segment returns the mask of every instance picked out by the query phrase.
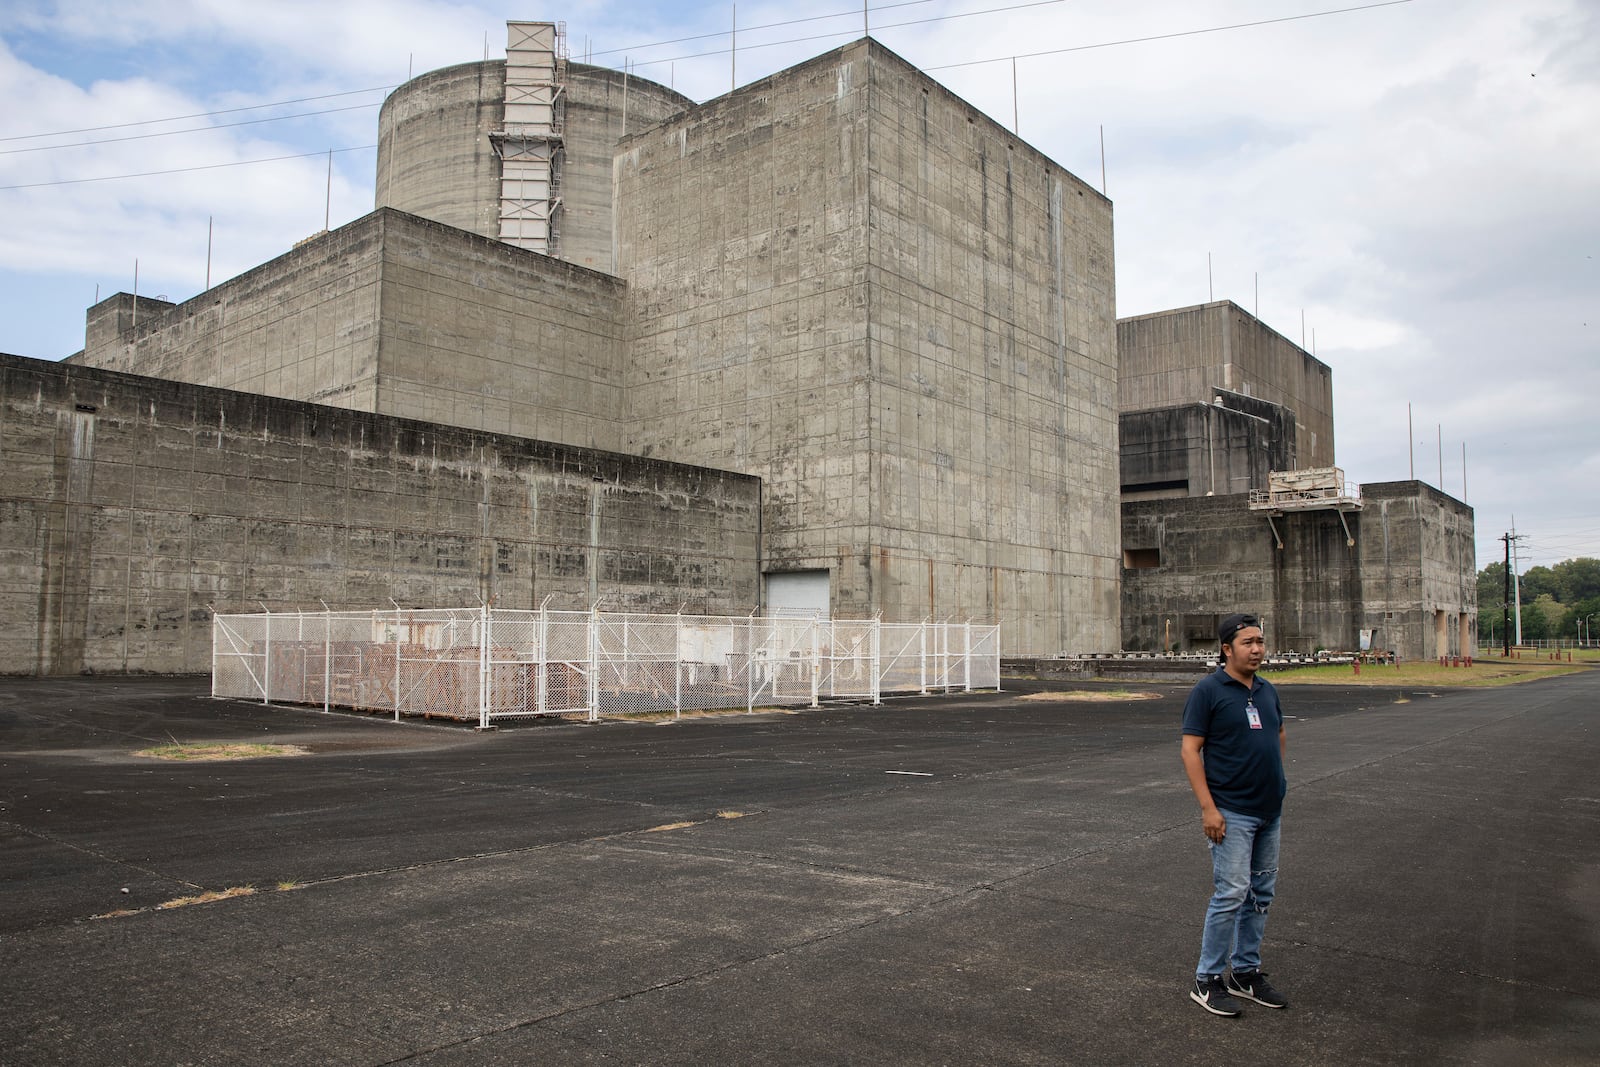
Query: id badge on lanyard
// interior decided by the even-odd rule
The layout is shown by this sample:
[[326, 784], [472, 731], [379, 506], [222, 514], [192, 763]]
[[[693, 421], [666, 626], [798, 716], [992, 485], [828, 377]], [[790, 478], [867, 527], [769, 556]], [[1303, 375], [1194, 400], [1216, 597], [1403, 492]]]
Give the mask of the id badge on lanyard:
[[1253, 697], [1248, 699], [1245, 709], [1250, 728], [1259, 730], [1263, 728], [1260, 713], [1254, 704]]

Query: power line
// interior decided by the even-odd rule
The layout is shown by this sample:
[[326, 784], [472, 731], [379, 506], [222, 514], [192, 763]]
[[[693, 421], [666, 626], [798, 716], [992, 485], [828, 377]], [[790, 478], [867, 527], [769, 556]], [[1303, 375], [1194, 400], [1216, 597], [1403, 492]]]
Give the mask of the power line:
[[[1410, 3], [1415, 0], [1382, 0], [1369, 4], [1262, 20], [1105, 42], [1030, 53], [922, 67], [924, 72], [1054, 55], [1243, 29], [1370, 10]], [[894, 29], [1057, 4], [1065, 0], [1038, 0], [1034, 2], [883, 25], [878, 30]], [[744, 46], [743, 51], [842, 37], [853, 36], [853, 30], [786, 39]], [[730, 49], [715, 49], [709, 51], [636, 62], [634, 66], [649, 66], [725, 54]], [[716, 37], [728, 34], [707, 34], [703, 37]]]
[[928, 71], [948, 69], [1006, 61], [1010, 59], [1033, 58], [1118, 46], [1174, 39], [1233, 30], [1242, 29], [1370, 10], [1409, 3], [1414, 0], [1384, 0], [1365, 5], [1185, 31], [1021, 54], [1016, 56], [967, 61], [921, 68]]
[[[1235, 30], [1384, 8], [1413, 2], [1413, 0], [1381, 0], [1374, 3], [1357, 6], [1206, 28], [1076, 46], [1038, 52], [945, 64], [920, 68], [926, 71], [941, 70], [1015, 60], [1019, 58], [1031, 58], [1179, 38]], [[325, 154], [320, 152], [271, 157], [255, 160], [172, 169], [163, 171], [105, 176], [81, 179], [62, 179], [36, 183], [0, 186], [1, 191], [87, 183], [137, 177], [173, 174], [238, 166]], [[1066, 0], [1036, 0], [1036, 2], [910, 21], [881, 27], [885, 29], [899, 28], [974, 16], [1056, 4]], [[831, 37], [845, 36], [847, 33], [834, 33], [808, 37], [794, 38], [751, 46], [746, 48], [774, 47], [778, 45], [798, 43]], [[719, 49], [714, 51], [659, 60], [644, 61], [636, 65], [647, 66], [721, 54], [727, 50]], [[818, 16], [768, 24], [759, 29], [797, 24], [821, 18], [841, 16]], [[377, 90], [365, 89], [317, 97], [301, 98], [302, 100], [323, 99]], [[163, 136], [168, 134], [158, 133], [133, 137], [84, 143], [88, 144], [111, 143], [118, 140], [132, 140], [147, 136]], [[203, 132], [226, 128], [226, 126], [210, 126], [186, 131], [169, 131], [169, 133]], [[369, 149], [377, 146], [369, 145], [332, 150], [339, 153]], [[253, 110], [298, 101], [286, 101], [279, 104], [256, 105], [231, 111]], [[320, 114], [359, 109], [370, 104], [310, 113]], [[122, 124], [128, 126], [180, 120], [173, 118]], [[0, 152], [4, 154], [43, 149], [20, 149]], [[228, 125], [244, 125], [259, 121], [274, 121], [269, 118]], [[913, 6], [909, 3], [886, 5], [890, 7]], [[24, 137], [52, 136], [47, 134], [33, 134]], [[230, 112], [211, 112], [204, 115], [224, 114]], [[707, 34], [702, 37], [715, 37], [723, 34]], [[111, 129], [120, 127], [99, 127], [91, 129]], [[678, 40], [692, 40], [701, 38], [691, 37]], [[653, 46], [640, 44], [640, 49]], [[76, 147], [72, 146], [42, 146], [44, 147]], [[62, 131], [66, 133], [89, 131]], [[22, 137], [0, 139], [14, 140]], [[181, 117], [204, 117], [198, 115]], [[283, 116], [289, 118], [306, 116]]]
[[[722, 30], [663, 41], [639, 44], [589, 53], [591, 57], [624, 53], [699, 40], [727, 37], [730, 31]], [[750, 32], [810, 22], [846, 17], [855, 18], [862, 13], [858, 10], [848, 11], [750, 26], [740, 28], [745, 32]], [[871, 10], [880, 11], [925, 4], [932, 0], [905, 0], [907, 2], [879, 5]]]
[[[1086, 50], [1176, 38], [1368, 10], [1412, 2], [1414, 0], [1388, 0], [1378, 3], [1258, 21], [1093, 44], [1016, 56], [1004, 56], [922, 68], [930, 71]], [[389, 92], [396, 86], [385, 85], [239, 107], [92, 127], [0, 137], [0, 143], [90, 133], [199, 118], [205, 118], [373, 92]], [[934, 17], [885, 25], [877, 29], [893, 29], [1057, 4], [1067, 0], [1035, 0], [1035, 2]], [[591, 54], [597, 56], [664, 46], [670, 44], [727, 36], [728, 31], [717, 32], [607, 50]], [[830, 15], [801, 18], [748, 27], [747, 32], [854, 15], [859, 12], [849, 11]], [[745, 48], [767, 47], [849, 35], [853, 30], [749, 45]], [[638, 65], [652, 65], [721, 54], [725, 48], [712, 51], [658, 60], [643, 61]], [[880, 11], [919, 5], [930, 0], [907, 0], [901, 3], [881, 5], [873, 10]], [[188, 132], [201, 132], [225, 127], [211, 126]]]
[[261, 124], [378, 107], [380, 102], [285, 115], [273, 116], [178, 130], [162, 131], [96, 140], [10, 149], [0, 149], [0, 155], [11, 155], [47, 151], [58, 149], [101, 145], [194, 133], [207, 132], [257, 124]]
[[154, 119], [140, 120], [109, 125], [41, 133], [15, 135], [0, 137], [0, 142], [91, 133], [159, 123], [217, 116], [329, 99], [380, 91], [388, 92], [396, 86], [390, 85], [332, 93], [227, 109]]
[[[879, 30], [894, 29], [1046, 6], [1053, 6], [1068, 0], [1033, 0], [1033, 2], [933, 17], [879, 26]], [[743, 46], [743, 51], [846, 37], [855, 37], [854, 29], [807, 36], [790, 38]], [[725, 54], [731, 49], [714, 49], [708, 51], [658, 59], [637, 61], [634, 66], [651, 66]], [[730, 35], [721, 33], [686, 39], [690, 40]], [[775, 23], [763, 28], [792, 24], [788, 23]], [[1410, 0], [1394, 0], [1394, 2], [1410, 2]]]
[[340, 148], [207, 165], [202, 165], [139, 173], [110, 175], [88, 178], [55, 180], [37, 183], [0, 186], [0, 191], [4, 191], [97, 182], [154, 176], [159, 176], [244, 166], [284, 160], [315, 157], [322, 158], [332, 153], [337, 154], [374, 149], [377, 145], [366, 145]]
[[[98, 132], [123, 128], [237, 113], [378, 91], [389, 92], [397, 86], [388, 85], [292, 99], [248, 106], [94, 127], [0, 137], [0, 143], [12, 141]], [[609, 55], [631, 51], [648, 49], [672, 44], [728, 36], [728, 31], [717, 32], [606, 50], [591, 55]], [[747, 27], [748, 32], [841, 17], [853, 17], [860, 12], [850, 11], [828, 15], [812, 16]], [[982, 11], [943, 16], [921, 21], [931, 22], [1065, 2], [1067, 0], [1036, 0], [1036, 2]], [[905, 0], [905, 2], [881, 5], [874, 10], [887, 10], [924, 4], [932, 0]], [[794, 38], [785, 41], [771, 42], [763, 46], [801, 42], [818, 38]], [[884, 28], [921, 24], [918, 22], [906, 22]], [[726, 50], [717, 50], [699, 55], [716, 55]], [[670, 62], [674, 60], [647, 61], [647, 63]], [[835, 33], [822, 36], [835, 37], [845, 34]], [[219, 125], [200, 129], [224, 128]]]

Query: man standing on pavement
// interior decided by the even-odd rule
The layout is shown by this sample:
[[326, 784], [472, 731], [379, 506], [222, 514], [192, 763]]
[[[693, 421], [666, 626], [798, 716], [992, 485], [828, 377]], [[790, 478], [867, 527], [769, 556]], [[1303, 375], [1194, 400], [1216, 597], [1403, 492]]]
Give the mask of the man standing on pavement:
[[1182, 759], [1187, 777], [1201, 810], [1202, 826], [1212, 858], [1214, 889], [1205, 917], [1201, 951], [1191, 998], [1207, 1011], [1220, 1016], [1239, 1016], [1241, 997], [1270, 1008], [1286, 1008], [1289, 1002], [1268, 983], [1259, 958], [1262, 938], [1277, 879], [1281, 812], [1286, 786], [1283, 764], [1286, 735], [1275, 687], [1256, 675], [1266, 652], [1260, 620], [1249, 614], [1232, 614], [1220, 622], [1221, 667], [1196, 685], [1185, 704], [1182, 728]]

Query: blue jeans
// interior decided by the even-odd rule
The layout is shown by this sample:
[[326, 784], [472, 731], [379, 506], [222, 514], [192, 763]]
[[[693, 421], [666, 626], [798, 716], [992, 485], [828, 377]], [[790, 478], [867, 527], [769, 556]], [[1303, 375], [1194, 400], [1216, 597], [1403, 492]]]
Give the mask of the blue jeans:
[[1225, 811], [1226, 831], [1222, 843], [1207, 842], [1213, 861], [1214, 893], [1207, 909], [1197, 976], [1221, 975], [1230, 961], [1234, 972], [1252, 972], [1260, 969], [1260, 947], [1277, 880], [1281, 815], [1266, 819]]

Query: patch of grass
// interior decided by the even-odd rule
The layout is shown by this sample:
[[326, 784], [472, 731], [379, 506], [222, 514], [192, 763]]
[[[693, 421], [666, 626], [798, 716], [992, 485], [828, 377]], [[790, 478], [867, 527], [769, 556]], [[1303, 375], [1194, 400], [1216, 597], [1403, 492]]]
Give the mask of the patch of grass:
[[716, 812], [716, 817], [720, 819], [735, 819], [744, 817], [750, 813], [728, 810], [720, 810]]
[[192, 896], [176, 898], [157, 905], [155, 910], [167, 910], [239, 897], [253, 895], [257, 892], [252, 886], [240, 886], [217, 891], [208, 891]]
[[1434, 661], [1403, 662], [1398, 665], [1363, 664], [1358, 675], [1351, 665], [1330, 665], [1296, 668], [1291, 670], [1263, 672], [1263, 676], [1276, 684], [1327, 684], [1414, 688], [1443, 687], [1482, 687], [1501, 686], [1578, 672], [1589, 668], [1576, 663], [1494, 657], [1475, 659], [1472, 666], [1441, 667]]
[[307, 755], [309, 750], [293, 745], [250, 743], [234, 743], [190, 744], [174, 742], [136, 751], [135, 756], [173, 761], [207, 762]]
[[1152, 692], [1142, 692], [1123, 689], [1052, 691], [1022, 695], [1016, 698], [1020, 702], [1061, 701], [1091, 702], [1104, 701], [1135, 701], [1159, 698], [1160, 694]]
[[686, 828], [696, 825], [694, 821], [679, 821], [660, 825], [643, 830], [644, 833], [652, 833], [668, 831]]
[[[91, 920], [106, 920], [134, 916], [150, 911], [161, 910], [170, 910], [222, 900], [255, 895], [258, 891], [252, 886], [238, 886], [222, 890], [206, 891], [193, 895], [176, 898], [163, 902], [152, 907], [129, 909], [120, 909], [90, 916]], [[281, 890], [300, 888], [299, 884], [291, 882], [279, 882], [277, 888]]]

